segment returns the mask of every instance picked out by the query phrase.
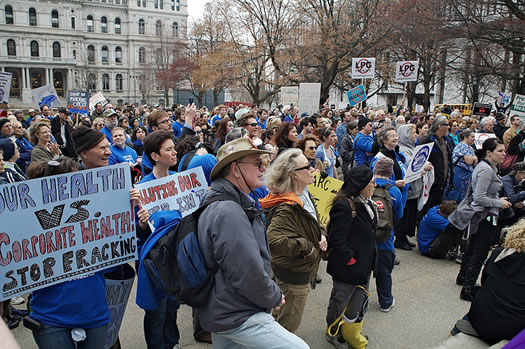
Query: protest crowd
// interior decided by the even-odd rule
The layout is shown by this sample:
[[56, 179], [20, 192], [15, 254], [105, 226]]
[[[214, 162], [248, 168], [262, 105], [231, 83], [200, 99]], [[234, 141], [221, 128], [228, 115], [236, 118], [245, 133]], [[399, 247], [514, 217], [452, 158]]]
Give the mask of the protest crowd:
[[[212, 275], [202, 300], [193, 309], [193, 320], [177, 318], [177, 310], [186, 302], [161, 289], [151, 276], [147, 260], [160, 241], [182, 221], [182, 212], [174, 210], [146, 210], [141, 192], [133, 187], [129, 196], [134, 208], [138, 259], [131, 264], [137, 273], [137, 294], [131, 296], [144, 311], [143, 324], [137, 324], [137, 331], [143, 331], [148, 348], [181, 348], [177, 321], [193, 321], [195, 340], [212, 343], [214, 348], [310, 348], [297, 334], [311, 290], [320, 282], [333, 282], [323, 324], [325, 339], [337, 348], [365, 348], [368, 343], [366, 314], [370, 300], [369, 285], [375, 282], [381, 312], [388, 313], [397, 305], [392, 289], [392, 270], [400, 262], [395, 251], [417, 249], [423, 258], [446, 259], [458, 264], [458, 297], [472, 303], [469, 312], [455, 324], [450, 324], [452, 336], [462, 332], [476, 336], [490, 344], [515, 338], [525, 327], [525, 207], [525, 132], [518, 116], [496, 110], [481, 118], [445, 106], [434, 114], [398, 108], [347, 107], [341, 110], [331, 109], [327, 102], [311, 115], [290, 104], [268, 110], [252, 106], [217, 106], [211, 110], [193, 105], [168, 107], [141, 105], [114, 106], [98, 104], [90, 114], [73, 114], [65, 108], [51, 109], [45, 104], [38, 110], [4, 110], [0, 120], [0, 185], [120, 164], [128, 164], [134, 186], [201, 167], [207, 189], [200, 203], [197, 237], [206, 271]], [[31, 330], [39, 348], [104, 348], [110, 315], [106, 298], [104, 273], [120, 268], [113, 267], [4, 300], [1, 315], [11, 330], [22, 323]], [[340, 181], [340, 189], [330, 197], [327, 221], [322, 221], [319, 208], [308, 186], [327, 179]], [[322, 259], [327, 261], [326, 268], [332, 280], [321, 280], [317, 273]], [[27, 312], [11, 306], [27, 303]]]

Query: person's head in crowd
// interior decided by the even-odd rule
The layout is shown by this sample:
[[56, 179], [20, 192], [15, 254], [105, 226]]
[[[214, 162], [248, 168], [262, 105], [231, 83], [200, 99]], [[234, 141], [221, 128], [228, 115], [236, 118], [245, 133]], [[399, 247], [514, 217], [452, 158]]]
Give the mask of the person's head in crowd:
[[100, 115], [103, 111], [103, 105], [101, 103], [97, 103], [95, 106], [96, 113]]
[[439, 114], [434, 119], [432, 123], [431, 129], [431, 133], [435, 135], [439, 138], [440, 138], [448, 134], [449, 126], [448, 120], [447, 119], [445, 115]]
[[32, 179], [45, 177], [74, 172], [78, 171], [80, 168], [78, 162], [71, 158], [67, 157], [61, 157], [55, 160], [32, 162], [27, 169], [27, 178]]
[[267, 128], [262, 134], [262, 140], [263, 144], [269, 144], [272, 139], [274, 136], [277, 129], [278, 128], [272, 127], [274, 128]]
[[456, 201], [452, 200], [444, 200], [438, 207], [438, 211], [440, 215], [446, 218], [447, 217], [456, 209], [457, 205]]
[[112, 133], [113, 144], [119, 148], [124, 149], [126, 146], [126, 133], [124, 128], [120, 127], [116, 126], [118, 127], [113, 128]]
[[431, 114], [424, 116], [424, 121], [426, 122], [429, 127], [430, 129], [432, 125], [435, 118], [435, 116]]
[[71, 136], [73, 140], [75, 150], [82, 160], [84, 167], [88, 169], [107, 166], [109, 157], [111, 155], [110, 144], [103, 133], [99, 131], [82, 126], [80, 126], [73, 131]]
[[406, 124], [406, 120], [405, 116], [400, 116], [402, 115], [398, 116], [395, 120], [395, 122], [396, 126], [400, 126]]
[[305, 136], [300, 139], [300, 140], [296, 142], [295, 147], [296, 147], [301, 150], [306, 157], [307, 159], [311, 160], [315, 159], [316, 154], [316, 150], [319, 144], [319, 142], [317, 138], [312, 136]]
[[496, 138], [488, 138], [483, 142], [482, 147], [481, 155], [482, 159], [489, 161], [493, 166], [499, 165], [503, 160], [505, 156], [505, 149], [504, 145], [502, 141]]
[[303, 192], [305, 187], [313, 182], [314, 178], [313, 175], [314, 169], [310, 164], [308, 160], [299, 149], [287, 149], [278, 156], [270, 165], [266, 171], [264, 177], [264, 183], [273, 194], [279, 195], [293, 192], [298, 195]]
[[471, 123], [469, 128], [474, 131], [477, 131], [480, 125], [479, 119], [475, 117], [471, 119]]
[[185, 110], [182, 108], [176, 108], [174, 112], [173, 113], [174, 116], [176, 121], [177, 121], [180, 123], [184, 123], [185, 121]]
[[399, 144], [410, 148], [413, 148], [416, 142], [418, 136], [416, 130], [416, 125], [412, 124], [405, 124], [397, 128], [398, 140]]
[[200, 141], [203, 142], [204, 142], [204, 135], [203, 130], [202, 130], [200, 125], [196, 125], [193, 129], [193, 132], [194, 130], [196, 136], [199, 137]]
[[386, 126], [382, 128], [381, 128], [377, 134], [377, 140], [379, 144], [390, 150], [394, 150], [395, 148], [398, 144], [398, 136], [395, 127], [390, 126]]
[[139, 140], [137, 141], [144, 142], [145, 136], [146, 138], [147, 131], [146, 127], [142, 126], [137, 126], [139, 127], [134, 128], [132, 134], [131, 140], [134, 141]]
[[34, 117], [36, 113], [34, 109], [29, 109], [28, 112], [29, 117], [32, 118]]
[[285, 105], [282, 110], [283, 115], [289, 115], [291, 109], [290, 105]]
[[237, 128], [233, 128], [230, 132], [229, 131], [225, 138], [225, 143], [231, 142], [233, 140], [243, 137], [247, 137], [249, 138], [250, 136], [248, 132], [245, 128], [239, 127], [235, 127]]
[[368, 167], [363, 165], [354, 167], [348, 170], [345, 175], [343, 184], [340, 190], [334, 199], [334, 202], [342, 198], [355, 198], [361, 195], [365, 200], [371, 198], [374, 191], [376, 185], [372, 170]]
[[374, 168], [373, 172], [375, 177], [378, 178], [387, 179], [387, 180], [391, 177], [393, 170], [394, 165], [394, 161], [390, 158], [383, 156], [379, 157], [374, 166]]
[[120, 127], [124, 129], [124, 130], [128, 130], [129, 126], [129, 121], [128, 117], [124, 116], [121, 116], [118, 121], [118, 127]]
[[458, 134], [459, 132], [459, 123], [458, 119], [454, 118], [450, 118], [449, 121], [449, 134], [454, 135]]
[[31, 124], [29, 131], [30, 132], [29, 137], [30, 142], [36, 145], [46, 146], [50, 142], [51, 136], [51, 130], [50, 125], [43, 121], [39, 120]]
[[267, 109], [263, 109], [263, 108], [258, 110], [258, 118], [260, 123], [263, 124], [266, 119], [267, 119], [269, 114]]
[[374, 120], [378, 120], [377, 121], [385, 118], [386, 116], [385, 111], [382, 109], [378, 109], [375, 113], [375, 115]]
[[390, 118], [386, 117], [384, 118], [380, 120], [379, 119], [379, 123], [381, 123], [383, 127], [388, 127], [392, 126], [392, 120]]
[[520, 117], [518, 115], [514, 115], [510, 117], [510, 125], [515, 129], [519, 129], [521, 121]]
[[372, 120], [368, 118], [364, 117], [365, 118], [361, 118], [358, 122], [358, 126], [359, 132], [363, 133], [365, 135], [369, 135], [372, 133], [373, 129], [372, 124]]
[[300, 125], [302, 129], [301, 133], [304, 135], [308, 135], [312, 133], [313, 130], [312, 125], [310, 118], [306, 117], [301, 119], [300, 120]]
[[502, 126], [505, 126], [506, 120], [507, 119], [505, 114], [501, 113], [502, 112], [497, 112], [495, 115], [495, 119], [498, 124]]
[[15, 163], [19, 158], [19, 156], [20, 156], [18, 147], [14, 141], [10, 138], [3, 138], [5, 139], [0, 139], [0, 148], [3, 152], [3, 158], [5, 162]]
[[13, 121], [12, 125], [13, 129], [13, 134], [16, 138], [20, 138], [25, 137], [25, 130], [22, 125], [21, 122], [17, 121]]
[[7, 118], [1, 118], [0, 121], [0, 135], [5, 138], [12, 136], [13, 132], [12, 122]]
[[467, 122], [466, 121], [464, 118], [460, 118], [459, 120], [458, 118], [458, 128], [460, 132], [464, 130], [466, 127]]
[[512, 170], [509, 174], [509, 175], [514, 176], [515, 179], [518, 183], [525, 179], [525, 162], [518, 162], [513, 165]]
[[140, 126], [140, 119], [138, 118], [132, 117], [134, 118], [131, 118], [129, 123], [130, 125], [133, 129]]
[[225, 117], [227, 114], [227, 107], [225, 105], [221, 104], [222, 105], [217, 106], [216, 111], [217, 109], [217, 114], [220, 115], [221, 118]]
[[263, 185], [263, 176], [266, 169], [267, 162], [261, 159], [261, 154], [271, 154], [271, 152], [265, 150], [261, 150], [256, 147], [250, 139], [243, 137], [224, 144], [219, 150], [217, 156], [217, 163], [213, 169], [210, 176], [212, 181], [218, 178], [223, 178], [246, 194], [249, 194]]
[[14, 113], [14, 115], [18, 121], [22, 121], [24, 118], [24, 112], [21, 110], [16, 110]]
[[92, 128], [92, 122], [89, 116], [87, 115], [83, 115], [80, 120], [80, 124], [86, 127]]
[[207, 112], [203, 112], [201, 115], [201, 121], [204, 122], [208, 123], [209, 119], [209, 114]]
[[473, 146], [475, 142], [475, 133], [474, 131], [467, 128], [461, 132], [461, 138], [464, 143], [470, 146]]
[[111, 109], [106, 109], [103, 114], [104, 124], [105, 122], [105, 127], [111, 130], [115, 127], [117, 126], [117, 121], [118, 115], [115, 110]]
[[281, 148], [290, 148], [297, 139], [298, 134], [297, 133], [296, 127], [293, 123], [289, 122], [283, 122], [277, 130], [275, 137], [277, 146]]
[[177, 162], [177, 153], [175, 149], [175, 144], [173, 140], [173, 133], [170, 131], [158, 130], [147, 135], [144, 141], [144, 152], [153, 165], [155, 166], [159, 165], [164, 168], [168, 168], [175, 165]]
[[58, 117], [59, 117], [61, 122], [63, 123], [68, 121], [71, 114], [66, 108], [61, 107], [61, 108], [58, 109]]
[[318, 129], [317, 134], [321, 142], [326, 148], [326, 146], [330, 146], [335, 148], [337, 144], [337, 137], [335, 132], [332, 128], [328, 127], [326, 127]]
[[485, 117], [482, 119], [480, 124], [481, 128], [481, 132], [488, 133], [493, 133], [494, 123], [494, 122], [493, 118], [489, 116], [490, 117]]
[[268, 118], [267, 124], [267, 128], [277, 127], [281, 125], [282, 121], [279, 116], [272, 116]]
[[225, 117], [224, 119], [218, 120], [215, 124], [215, 138], [221, 140], [219, 141], [224, 141], [226, 136], [233, 128], [233, 121], [228, 118], [230, 117]]
[[507, 249], [515, 249], [517, 253], [521, 254], [525, 253], [525, 219], [521, 219], [507, 230], [505, 238], [502, 246]]
[[167, 131], [172, 130], [171, 122], [168, 115], [166, 111], [165, 111], [158, 110], [153, 112], [148, 115], [148, 124], [152, 131], [162, 130]]
[[42, 105], [40, 108], [41, 112], [43, 117], [48, 118], [51, 116], [51, 109], [46, 105]]
[[100, 130], [105, 127], [104, 119], [99, 117], [100, 118], [95, 118], [93, 121], [93, 125], [92, 127], [96, 130]]
[[347, 128], [347, 134], [351, 135], [351, 136], [355, 137], [359, 131], [358, 125], [358, 121], [356, 120], [352, 120], [348, 123]]
[[248, 112], [240, 117], [237, 121], [237, 127], [241, 127], [245, 128], [248, 132], [249, 133], [249, 137], [253, 139], [257, 137], [258, 125], [254, 114], [250, 112]]

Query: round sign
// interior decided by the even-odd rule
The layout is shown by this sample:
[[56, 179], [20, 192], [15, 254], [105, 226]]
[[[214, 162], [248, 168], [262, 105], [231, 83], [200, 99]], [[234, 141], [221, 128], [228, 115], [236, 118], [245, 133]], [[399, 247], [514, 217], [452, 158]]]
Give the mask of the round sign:
[[429, 153], [429, 147], [427, 146], [423, 146], [416, 154], [412, 162], [411, 167], [412, 172], [416, 173], [420, 171], [421, 169], [426, 163], [427, 158]]
[[356, 64], [357, 71], [361, 74], [365, 74], [369, 72], [371, 70], [372, 66], [371, 62], [366, 59], [360, 59]]
[[404, 62], [400, 67], [401, 76], [408, 77], [414, 73], [415, 68], [413, 64], [409, 62]]

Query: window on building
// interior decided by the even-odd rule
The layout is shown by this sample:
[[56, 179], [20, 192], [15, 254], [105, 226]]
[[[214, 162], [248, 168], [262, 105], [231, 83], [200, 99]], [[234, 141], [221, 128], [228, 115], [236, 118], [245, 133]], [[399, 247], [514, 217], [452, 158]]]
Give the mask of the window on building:
[[146, 0], [142, 0], [142, 7], [146, 7], [146, 2], [147, 4]]
[[159, 0], [160, 2], [160, 9], [163, 9], [164, 7], [164, 0]]
[[87, 31], [89, 32], [93, 32], [94, 30], [94, 22], [93, 17], [92, 15], [88, 15], [87, 18]]
[[76, 59], [77, 57], [76, 50], [72, 50], [73, 59], [77, 60]]
[[163, 63], [163, 59], [162, 50], [161, 48], [157, 48], [155, 51], [154, 56], [155, 54], [155, 61], [157, 65], [159, 65]]
[[178, 24], [177, 22], [173, 22], [172, 25], [172, 36], [174, 37], [178, 37], [179, 33], [178, 35]]
[[104, 45], [101, 49], [101, 59], [102, 63], [109, 63], [109, 52], [108, 47]]
[[110, 89], [110, 78], [108, 74], [103, 74], [102, 77], [102, 87], [103, 91], [109, 91]]
[[107, 33], [108, 31], [107, 17], [103, 16], [102, 18], [101, 16], [101, 32], [103, 33]]
[[180, 0], [176, 0], [176, 11], [180, 11]]
[[7, 39], [7, 52], [8, 56], [16, 56], [16, 45], [14, 40], [13, 39], [9, 39], [8, 41]]
[[31, 41], [30, 46], [30, 52], [32, 57], [39, 57], [39, 45], [37, 41]]
[[141, 0], [137, 0], [137, 7], [140, 7], [141, 5]]
[[140, 47], [139, 50], [139, 63], [144, 64], [146, 63], [146, 52], [144, 47]]
[[156, 23], [156, 34], [157, 36], [161, 36], [162, 34], [162, 22], [159, 20], [157, 20]]
[[96, 76], [94, 73], [90, 73], [89, 72], [87, 81], [88, 83], [88, 89], [91, 91], [95, 91], [96, 89]]
[[115, 18], [115, 34], [121, 34], [121, 21], [119, 17]]
[[53, 10], [51, 13], [51, 23], [53, 28], [59, 28], [59, 15], [57, 10]]
[[14, 19], [12, 6], [8, 5], [6, 5], [5, 8], [5, 20], [6, 24], [14, 24]]
[[116, 88], [117, 91], [123, 91], [123, 79], [121, 74], [117, 74], [115, 78]]
[[89, 45], [87, 48], [88, 52], [88, 62], [90, 63], [94, 63], [95, 61], [95, 49], [93, 45]]
[[42, 71], [38, 70], [31, 70], [30, 74], [31, 84], [31, 88], [35, 88], [42, 87], [43, 85], [43, 76]]
[[175, 0], [171, 0], [171, 10], [175, 10]]
[[117, 46], [115, 49], [115, 63], [120, 64], [122, 63], [122, 50], [120, 46]]
[[60, 58], [61, 56], [61, 47], [59, 42], [54, 42], [52, 46], [53, 52], [53, 57], [56, 58]]
[[37, 26], [37, 17], [36, 10], [34, 8], [30, 8], [29, 11], [29, 25], [32, 26]]
[[54, 86], [58, 96], [63, 97], [64, 97], [64, 74], [60, 71], [55, 71], [53, 74], [53, 80]]
[[138, 24], [138, 33], [143, 35], [144, 33], [145, 35], [145, 24], [144, 19], [139, 19]]
[[76, 25], [76, 22], [75, 17], [71, 17], [71, 28], [74, 29], [75, 29]]
[[159, 6], [159, 0], [154, 0], [154, 8], [158, 8]]
[[115, 4], [121, 4], [121, 0], [115, 0]]

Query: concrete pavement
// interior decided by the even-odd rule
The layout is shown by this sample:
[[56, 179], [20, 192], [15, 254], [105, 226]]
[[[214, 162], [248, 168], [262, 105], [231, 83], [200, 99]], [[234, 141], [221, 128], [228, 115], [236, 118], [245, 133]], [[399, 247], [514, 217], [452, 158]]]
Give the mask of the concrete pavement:
[[[396, 306], [388, 313], [381, 313], [373, 280], [370, 284], [371, 298], [369, 311], [365, 316], [363, 333], [369, 336], [368, 349], [385, 348], [395, 349], [424, 348], [434, 348], [447, 339], [455, 321], [463, 316], [468, 311], [470, 303], [459, 300], [460, 287], [454, 283], [460, 265], [447, 260], [434, 260], [421, 256], [415, 248], [413, 251], [398, 251], [398, 257], [402, 263], [393, 270], [393, 294], [396, 299]], [[315, 290], [311, 290], [302, 322], [297, 334], [313, 348], [325, 349], [334, 348], [324, 338], [326, 310], [331, 289], [331, 278], [326, 272], [326, 265], [324, 261], [320, 268], [320, 274], [323, 280]], [[137, 349], [146, 348], [142, 330], [143, 312], [134, 302], [135, 291], [132, 291], [120, 333], [122, 348]], [[191, 309], [182, 305], [178, 317], [178, 323], [181, 334], [181, 344], [183, 348], [192, 349], [211, 348], [211, 345], [196, 343], [193, 339]], [[12, 332], [23, 349], [37, 348], [30, 331], [21, 326]], [[478, 348], [488, 347], [481, 344]]]

